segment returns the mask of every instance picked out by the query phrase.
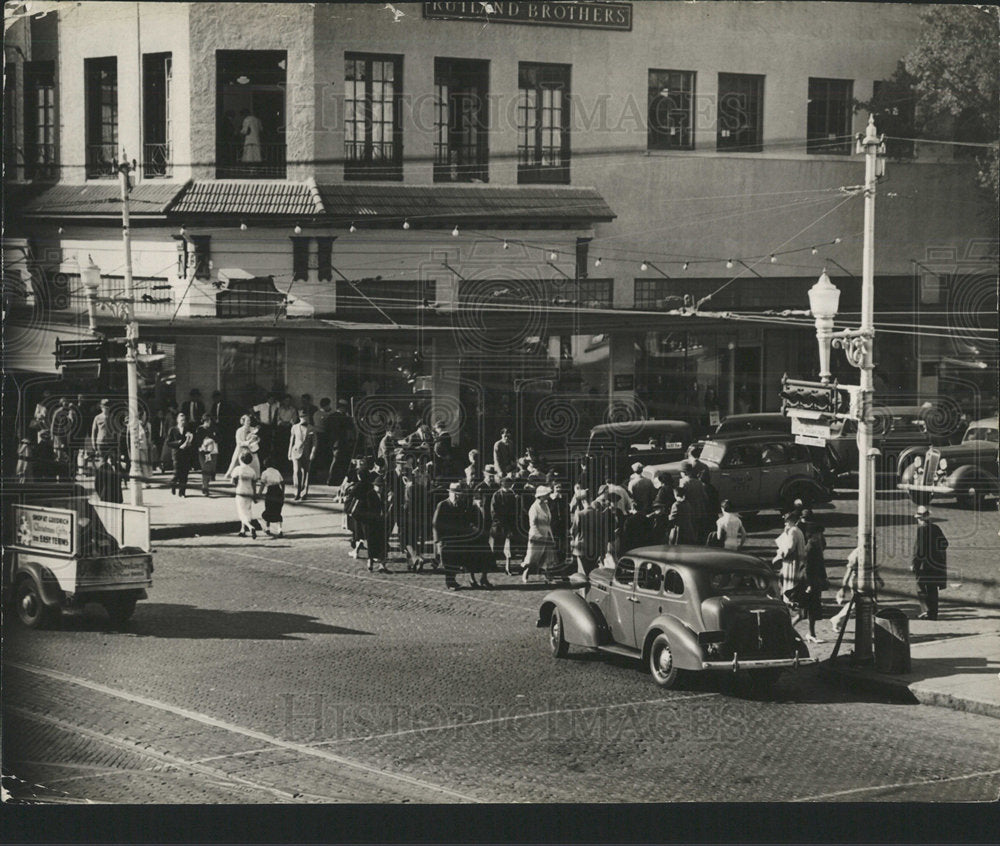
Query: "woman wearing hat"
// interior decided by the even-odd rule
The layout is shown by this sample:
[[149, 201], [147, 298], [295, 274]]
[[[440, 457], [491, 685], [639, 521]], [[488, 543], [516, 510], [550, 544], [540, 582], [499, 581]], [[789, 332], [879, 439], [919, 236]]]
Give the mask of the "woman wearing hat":
[[532, 571], [544, 572], [559, 565], [552, 528], [552, 516], [547, 502], [552, 490], [543, 484], [534, 490], [534, 502], [529, 509], [528, 516], [529, 525], [527, 549], [524, 561], [522, 580], [526, 584]]

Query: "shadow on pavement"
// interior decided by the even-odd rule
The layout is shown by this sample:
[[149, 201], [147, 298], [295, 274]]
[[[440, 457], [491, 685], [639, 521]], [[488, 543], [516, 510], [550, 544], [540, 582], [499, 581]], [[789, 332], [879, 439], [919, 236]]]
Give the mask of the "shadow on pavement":
[[[375, 636], [373, 632], [325, 624], [308, 615], [257, 610], [229, 611], [176, 604], [141, 602], [136, 607], [135, 615], [125, 627], [124, 634], [145, 637], [176, 639], [302, 640], [298, 635], [352, 635]], [[108, 622], [105, 615], [96, 611], [92, 613], [63, 614], [61, 628], [73, 631], [108, 631]]]

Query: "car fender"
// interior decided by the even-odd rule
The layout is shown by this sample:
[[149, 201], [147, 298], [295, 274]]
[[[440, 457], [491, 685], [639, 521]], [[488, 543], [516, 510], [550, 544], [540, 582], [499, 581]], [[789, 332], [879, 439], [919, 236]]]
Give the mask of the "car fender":
[[562, 589], [548, 592], [542, 600], [536, 625], [540, 627], [548, 627], [553, 609], [558, 608], [563, 624], [563, 635], [567, 642], [574, 645], [595, 647], [607, 641], [602, 635], [602, 626], [593, 609], [579, 594], [571, 590]]
[[14, 575], [15, 584], [22, 578], [29, 578], [34, 582], [40, 598], [46, 606], [61, 606], [65, 601], [66, 597], [55, 576], [49, 569], [34, 561], [29, 561], [19, 564]]
[[959, 467], [946, 477], [946, 484], [959, 492], [963, 492], [970, 486], [981, 488], [983, 493], [996, 492], [1000, 489], [1000, 483], [997, 478], [983, 468], [972, 464], [968, 464]]
[[642, 658], [644, 663], [648, 662], [650, 646], [658, 633], [665, 633], [668, 637], [675, 664], [678, 668], [688, 670], [701, 670], [704, 659], [703, 647], [698, 643], [696, 634], [676, 617], [669, 615], [660, 615], [653, 620], [647, 628], [643, 640]]
[[779, 500], [783, 500], [791, 486], [802, 486], [808, 488], [812, 493], [814, 500], [818, 502], [829, 502], [832, 498], [832, 494], [830, 490], [815, 479], [809, 476], [799, 474], [790, 477], [782, 484], [779, 495]]
[[912, 446], [901, 451], [898, 456], [896, 465], [898, 473], [898, 468], [903, 468], [904, 473], [915, 457], [924, 455], [928, 448], [926, 444], [922, 446]]

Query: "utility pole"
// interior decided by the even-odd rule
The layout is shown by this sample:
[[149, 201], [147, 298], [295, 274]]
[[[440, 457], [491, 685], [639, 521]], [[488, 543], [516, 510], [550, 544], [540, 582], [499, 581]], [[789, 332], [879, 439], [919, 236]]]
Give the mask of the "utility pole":
[[865, 156], [865, 170], [861, 321], [860, 330], [851, 337], [834, 340], [834, 344], [842, 346], [849, 360], [860, 369], [861, 414], [858, 423], [857, 443], [859, 458], [858, 521], [858, 583], [855, 657], [863, 661], [872, 657], [875, 604], [875, 554], [874, 539], [875, 493], [875, 462], [879, 452], [873, 448], [873, 427], [874, 258], [875, 198], [882, 162], [879, 158], [884, 139], [876, 134], [874, 120], [870, 116], [865, 136], [857, 141]]
[[122, 207], [122, 228], [124, 252], [124, 306], [122, 313], [126, 326], [126, 364], [128, 387], [129, 455], [130, 460], [129, 481], [131, 505], [142, 506], [141, 482], [137, 474], [139, 466], [139, 401], [137, 360], [138, 352], [138, 327], [134, 315], [134, 296], [129, 209], [130, 175], [136, 168], [136, 162], [129, 163], [123, 147], [121, 162], [118, 167]]

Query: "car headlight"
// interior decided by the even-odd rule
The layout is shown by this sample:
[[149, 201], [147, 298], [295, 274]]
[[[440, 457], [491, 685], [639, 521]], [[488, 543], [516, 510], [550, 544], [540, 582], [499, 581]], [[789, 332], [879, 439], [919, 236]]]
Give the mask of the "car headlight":
[[941, 458], [939, 462], [939, 469], [942, 471], [946, 471], [948, 467], [947, 459]]

